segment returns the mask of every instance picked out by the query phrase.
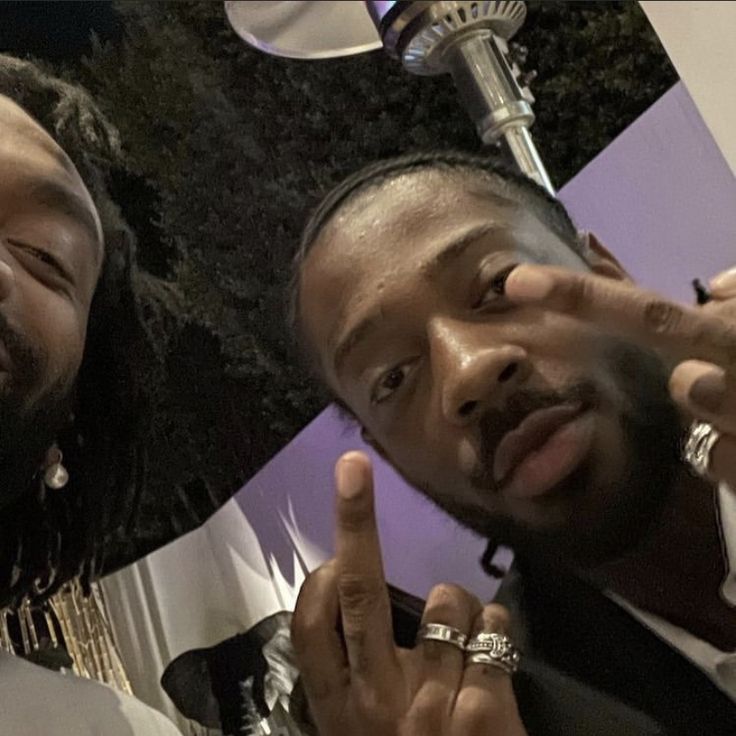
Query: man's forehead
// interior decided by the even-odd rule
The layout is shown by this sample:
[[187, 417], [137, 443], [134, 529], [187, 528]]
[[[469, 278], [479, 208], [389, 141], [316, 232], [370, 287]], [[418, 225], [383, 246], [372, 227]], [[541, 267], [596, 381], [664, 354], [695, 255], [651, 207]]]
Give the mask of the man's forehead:
[[63, 150], [41, 126], [13, 101], [0, 94], [0, 167], [3, 171], [2, 183], [15, 187], [32, 197], [35, 193], [68, 190], [71, 199], [76, 199], [80, 205], [77, 210], [87, 209], [84, 219], [94, 232], [98, 241], [102, 243], [102, 232], [97, 211], [90, 194], [71, 160]]
[[6, 145], [21, 146], [38, 156], [44, 154], [65, 168], [74, 168], [68, 157], [43, 127], [38, 123], [16, 103], [6, 96], [0, 94], [0, 142]]
[[415, 263], [420, 251], [432, 249], [433, 244], [445, 242], [452, 234], [468, 224], [491, 221], [507, 225], [516, 205], [512, 200], [492, 197], [466, 176], [457, 173], [428, 170], [401, 175], [370, 188], [343, 207], [329, 222], [313, 247], [313, 253], [321, 263], [321, 270], [326, 268], [333, 274], [346, 271], [355, 274], [355, 269], [363, 265], [384, 266]]
[[486, 210], [493, 204], [485, 191], [480, 195], [480, 188], [471, 176], [460, 172], [442, 171], [427, 169], [403, 174], [389, 179], [360, 192], [334, 216], [325, 229], [320, 241], [333, 239], [365, 241], [370, 236], [374, 239], [390, 234], [394, 237], [412, 236], [436, 228], [450, 225], [465, 214], [482, 208]]

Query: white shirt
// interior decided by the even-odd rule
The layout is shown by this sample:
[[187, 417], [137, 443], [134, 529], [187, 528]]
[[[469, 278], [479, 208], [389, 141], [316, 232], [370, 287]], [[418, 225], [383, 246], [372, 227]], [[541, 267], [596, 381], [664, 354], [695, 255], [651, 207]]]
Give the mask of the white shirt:
[[60, 674], [33, 664], [0, 650], [0, 736], [182, 736], [181, 732], [162, 714], [133, 697], [96, 682], [70, 674]]
[[[736, 702], [736, 652], [724, 652], [679, 627], [672, 624], [660, 617], [639, 609], [617, 596], [609, 596], [661, 638], [683, 654], [697, 666], [722, 690]], [[721, 587], [722, 598], [733, 607], [734, 614], [736, 618], [736, 493], [723, 484], [718, 490], [718, 504], [722, 538], [728, 567], [727, 575]]]

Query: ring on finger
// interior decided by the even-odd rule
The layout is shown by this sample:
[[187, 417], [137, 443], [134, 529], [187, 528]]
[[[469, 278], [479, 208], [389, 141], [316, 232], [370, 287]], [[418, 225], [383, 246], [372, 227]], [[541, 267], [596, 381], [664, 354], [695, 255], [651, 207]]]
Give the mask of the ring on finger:
[[508, 636], [493, 632], [481, 632], [470, 640], [466, 646], [466, 664], [480, 664], [497, 666], [512, 675], [518, 668], [521, 657], [521, 653]]
[[477, 652], [467, 655], [465, 662], [465, 666], [474, 665], [485, 665], [494, 667], [501, 670], [508, 675], [513, 675], [518, 669], [518, 662], [509, 662], [501, 659], [486, 652]]
[[704, 477], [709, 473], [712, 449], [722, 435], [710, 423], [697, 421], [692, 424], [687, 434], [683, 449], [683, 458], [698, 476]]
[[427, 623], [422, 626], [419, 631], [416, 638], [417, 643], [428, 640], [433, 641], [437, 641], [449, 644], [464, 652], [467, 640], [467, 636], [463, 632], [456, 628], [442, 624], [432, 623]]

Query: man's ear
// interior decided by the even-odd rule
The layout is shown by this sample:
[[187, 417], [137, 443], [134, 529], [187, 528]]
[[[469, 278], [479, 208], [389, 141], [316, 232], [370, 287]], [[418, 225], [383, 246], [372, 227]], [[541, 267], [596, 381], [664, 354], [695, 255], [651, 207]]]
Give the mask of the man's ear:
[[365, 427], [361, 427], [361, 437], [365, 443], [371, 447], [382, 459], [388, 461], [388, 457], [383, 447], [375, 439]]
[[621, 281], [632, 281], [631, 277], [615, 257], [602, 243], [593, 232], [581, 231], [578, 234], [578, 240], [585, 258], [593, 273], [608, 278]]

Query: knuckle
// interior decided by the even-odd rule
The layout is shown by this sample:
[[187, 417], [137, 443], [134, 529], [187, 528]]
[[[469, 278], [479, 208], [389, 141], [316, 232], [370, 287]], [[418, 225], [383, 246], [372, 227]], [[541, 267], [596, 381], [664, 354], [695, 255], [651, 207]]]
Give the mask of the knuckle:
[[482, 616], [484, 627], [492, 631], [499, 633], [505, 633], [509, 631], [511, 627], [511, 617], [509, 611], [499, 604], [489, 604], [484, 607]]
[[478, 598], [459, 586], [449, 583], [442, 583], [433, 587], [427, 599], [426, 609], [436, 609], [445, 610], [453, 612], [471, 610], [476, 608], [479, 610], [481, 606]]
[[351, 499], [340, 499], [339, 508], [339, 525], [347, 531], [359, 531], [373, 525], [373, 509], [372, 504], [369, 499], [358, 497]]
[[[723, 364], [725, 368], [729, 368], [736, 365], [736, 324], [726, 321], [719, 317], [717, 324], [717, 329], [710, 331], [707, 341], [716, 349], [723, 354], [724, 358]], [[696, 337], [695, 342], [706, 342], [706, 337], [700, 338]]]
[[424, 733], [426, 728], [431, 725], [436, 726], [445, 721], [449, 713], [451, 702], [446, 693], [440, 692], [438, 687], [433, 688], [425, 687], [417, 695], [412, 705], [411, 720], [418, 728], [419, 733]]
[[650, 299], [645, 303], [643, 311], [643, 318], [646, 325], [655, 332], [665, 334], [675, 332], [680, 328], [683, 318], [683, 310], [677, 305], [661, 299]]
[[460, 691], [455, 704], [454, 721], [458, 733], [477, 734], [484, 734], [489, 732], [491, 728], [498, 728], [505, 721], [506, 713], [502, 702], [490, 692], [485, 690], [471, 689], [466, 688]]
[[292, 642], [297, 656], [302, 655], [314, 639], [315, 635], [324, 625], [322, 613], [324, 606], [321, 593], [324, 589], [323, 582], [334, 574], [331, 567], [324, 565], [317, 570], [309, 574], [302, 585], [291, 622], [290, 630]]
[[330, 575], [331, 566], [328, 563], [321, 566], [307, 575], [300, 589], [300, 597], [306, 600], [313, 596], [317, 587]]
[[362, 576], [349, 573], [342, 573], [338, 579], [338, 590], [343, 616], [345, 620], [345, 635], [349, 636], [363, 631], [365, 627], [365, 619], [381, 599], [383, 591], [383, 585], [379, 580], [375, 580]]
[[355, 610], [369, 610], [378, 598], [382, 591], [382, 584], [377, 580], [347, 572], [343, 572], [338, 579], [338, 590], [343, 608], [349, 608]]
[[376, 689], [364, 683], [360, 687], [353, 690], [353, 697], [356, 710], [361, 715], [364, 722], [372, 724], [376, 733], [392, 733], [396, 720], [393, 705], [387, 698]]
[[321, 703], [330, 699], [333, 693], [333, 689], [328, 679], [317, 675], [311, 668], [305, 667], [301, 671], [301, 678], [307, 697], [311, 704]]

